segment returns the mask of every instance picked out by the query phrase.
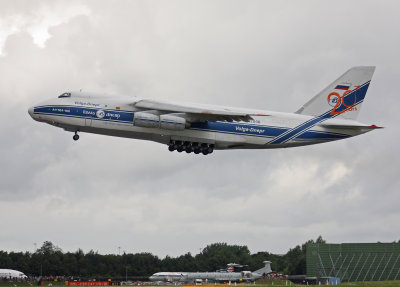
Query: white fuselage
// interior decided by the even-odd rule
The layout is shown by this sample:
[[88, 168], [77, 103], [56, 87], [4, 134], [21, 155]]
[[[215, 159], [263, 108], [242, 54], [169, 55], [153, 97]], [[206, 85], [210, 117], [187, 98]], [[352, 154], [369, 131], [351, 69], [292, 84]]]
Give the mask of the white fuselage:
[[248, 271], [234, 272], [236, 271], [231, 272], [225, 271], [227, 272], [216, 271], [218, 272], [160, 272], [156, 273], [149, 277], [150, 281], [185, 282], [194, 282], [197, 280], [212, 282], [238, 282], [243, 281], [252, 282], [260, 278], [264, 275], [272, 272], [271, 265], [271, 261], [264, 261], [265, 266], [253, 272]]
[[245, 281], [251, 282], [256, 280], [262, 277], [262, 274], [253, 273], [249, 271], [244, 272], [160, 272], [156, 273], [149, 277], [150, 281], [178, 282], [193, 282], [196, 280], [201, 280], [211, 282], [226, 282], [230, 281], [234, 282]]
[[[320, 123], [341, 124], [341, 119], [316, 117], [293, 113], [286, 113], [236, 108], [229, 108], [229, 110], [250, 114], [252, 119], [248, 122], [242, 121], [207, 121], [191, 123], [181, 130], [170, 128], [136, 126], [133, 114], [145, 111], [132, 104], [142, 99], [132, 98], [102, 97], [81, 93], [72, 93], [70, 97], [56, 98], [42, 103], [29, 109], [29, 113], [33, 119], [73, 132], [84, 132], [154, 141], [165, 144], [178, 143], [185, 143], [206, 144], [216, 149], [248, 149], [252, 148], [263, 149], [297, 146], [313, 144], [341, 139], [357, 135], [369, 130], [356, 129], [331, 129]], [[153, 113], [157, 115], [157, 111], [146, 110], [145, 113]], [[223, 109], [228, 107], [208, 106]]]

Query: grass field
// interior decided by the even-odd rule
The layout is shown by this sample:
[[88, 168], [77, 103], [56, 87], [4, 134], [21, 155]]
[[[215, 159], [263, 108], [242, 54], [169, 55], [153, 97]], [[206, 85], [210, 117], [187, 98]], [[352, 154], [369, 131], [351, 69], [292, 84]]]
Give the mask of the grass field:
[[[400, 280], [395, 281], [384, 281], [362, 282], [347, 282], [340, 284], [341, 286], [356, 287], [368, 286], [368, 287], [372, 286], [393, 287], [400, 287]], [[290, 282], [286, 283], [286, 281], [265, 281], [265, 284], [236, 284], [239, 286], [250, 286], [254, 287], [275, 286], [304, 286], [302, 285], [297, 285]], [[34, 287], [38, 284], [30, 283], [22, 283], [16, 282], [18, 283], [8, 282], [0, 282], [0, 287]], [[52, 286], [65, 286], [65, 282], [51, 282]], [[217, 285], [212, 284], [208, 285], [203, 286], [225, 286], [227, 285]], [[169, 287], [176, 286], [171, 284], [169, 285], [163, 285]], [[44, 287], [49, 287], [48, 283], [45, 283]], [[192, 285], [182, 285], [185, 287], [194, 286]], [[157, 285], [157, 287], [162, 287], [162, 285]], [[232, 286], [236, 286], [233, 283]], [[143, 285], [146, 286], [151, 286], [149, 285]]]

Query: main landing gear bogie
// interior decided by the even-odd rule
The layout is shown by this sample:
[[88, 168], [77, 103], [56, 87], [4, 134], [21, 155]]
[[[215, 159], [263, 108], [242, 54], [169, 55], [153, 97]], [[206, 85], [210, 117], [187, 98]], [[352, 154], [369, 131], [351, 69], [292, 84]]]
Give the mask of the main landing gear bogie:
[[184, 150], [186, 153], [190, 153], [194, 152], [196, 154], [200, 154], [201, 152], [204, 156], [205, 155], [212, 153], [214, 149], [214, 144], [210, 144], [194, 142], [184, 141], [171, 141], [169, 145], [168, 146], [168, 150], [172, 152], [173, 151], [183, 152]]

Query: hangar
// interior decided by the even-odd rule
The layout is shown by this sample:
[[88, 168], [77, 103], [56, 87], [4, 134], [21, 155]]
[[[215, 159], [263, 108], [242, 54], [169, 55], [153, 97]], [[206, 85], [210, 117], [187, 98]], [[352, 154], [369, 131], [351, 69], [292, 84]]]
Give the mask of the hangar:
[[314, 277], [318, 278], [327, 277], [339, 277], [342, 281], [373, 281], [396, 280], [400, 280], [400, 242], [396, 243], [349, 243], [337, 244], [315, 243], [307, 244], [306, 255], [306, 261], [307, 277]]

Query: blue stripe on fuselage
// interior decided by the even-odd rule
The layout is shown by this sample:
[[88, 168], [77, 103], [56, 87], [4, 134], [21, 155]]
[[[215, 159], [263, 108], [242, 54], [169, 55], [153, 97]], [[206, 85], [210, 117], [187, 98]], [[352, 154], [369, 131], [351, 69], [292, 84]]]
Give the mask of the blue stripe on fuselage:
[[[41, 114], [61, 116], [69, 117], [84, 118], [96, 120], [113, 121], [125, 123], [133, 123], [133, 112], [129, 111], [113, 110], [109, 109], [93, 108], [77, 106], [50, 105], [48, 106], [42, 106], [34, 108], [34, 114]], [[101, 111], [105, 112], [103, 117], [102, 114], [97, 112]]]
[[267, 126], [263, 126], [259, 125], [238, 123], [220, 122], [212, 122], [208, 121], [203, 123], [191, 123], [191, 129], [216, 132], [242, 135], [262, 137], [275, 137], [285, 132], [288, 128], [283, 127]]
[[[285, 134], [285, 138], [290, 136], [299, 130], [301, 130], [306, 126], [311, 126], [320, 118], [314, 118], [302, 124], [295, 130], [285, 127], [261, 125], [253, 123], [233, 122], [213, 122], [207, 121], [203, 123], [192, 123], [190, 129], [194, 130], [232, 134], [239, 135], [267, 138], [275, 138]], [[47, 106], [34, 107], [34, 113], [39, 114], [88, 119], [104, 121], [109, 121], [133, 124], [133, 118], [134, 112], [130, 111], [116, 110], [77, 106], [52, 105]], [[349, 135], [319, 131], [306, 131], [297, 137], [302, 140], [310, 140], [308, 141], [324, 139], [339, 139], [347, 137]], [[104, 112], [104, 117], [100, 117], [97, 115], [99, 110]]]
[[[290, 129], [285, 127], [268, 126], [264, 126], [249, 124], [238, 123], [216, 122], [206, 122], [204, 123], [198, 123], [192, 124], [191, 129], [213, 132], [232, 134], [250, 136], [269, 138], [272, 138], [284, 133], [286, 131]], [[320, 131], [310, 130], [302, 134], [299, 138], [303, 140], [319, 140], [323, 139], [328, 140], [340, 139], [348, 137], [350, 135], [328, 132], [324, 131]]]
[[297, 141], [297, 139], [306, 140], [330, 140], [343, 139], [351, 136], [349, 135], [335, 133], [325, 132], [309, 130], [295, 138]]

